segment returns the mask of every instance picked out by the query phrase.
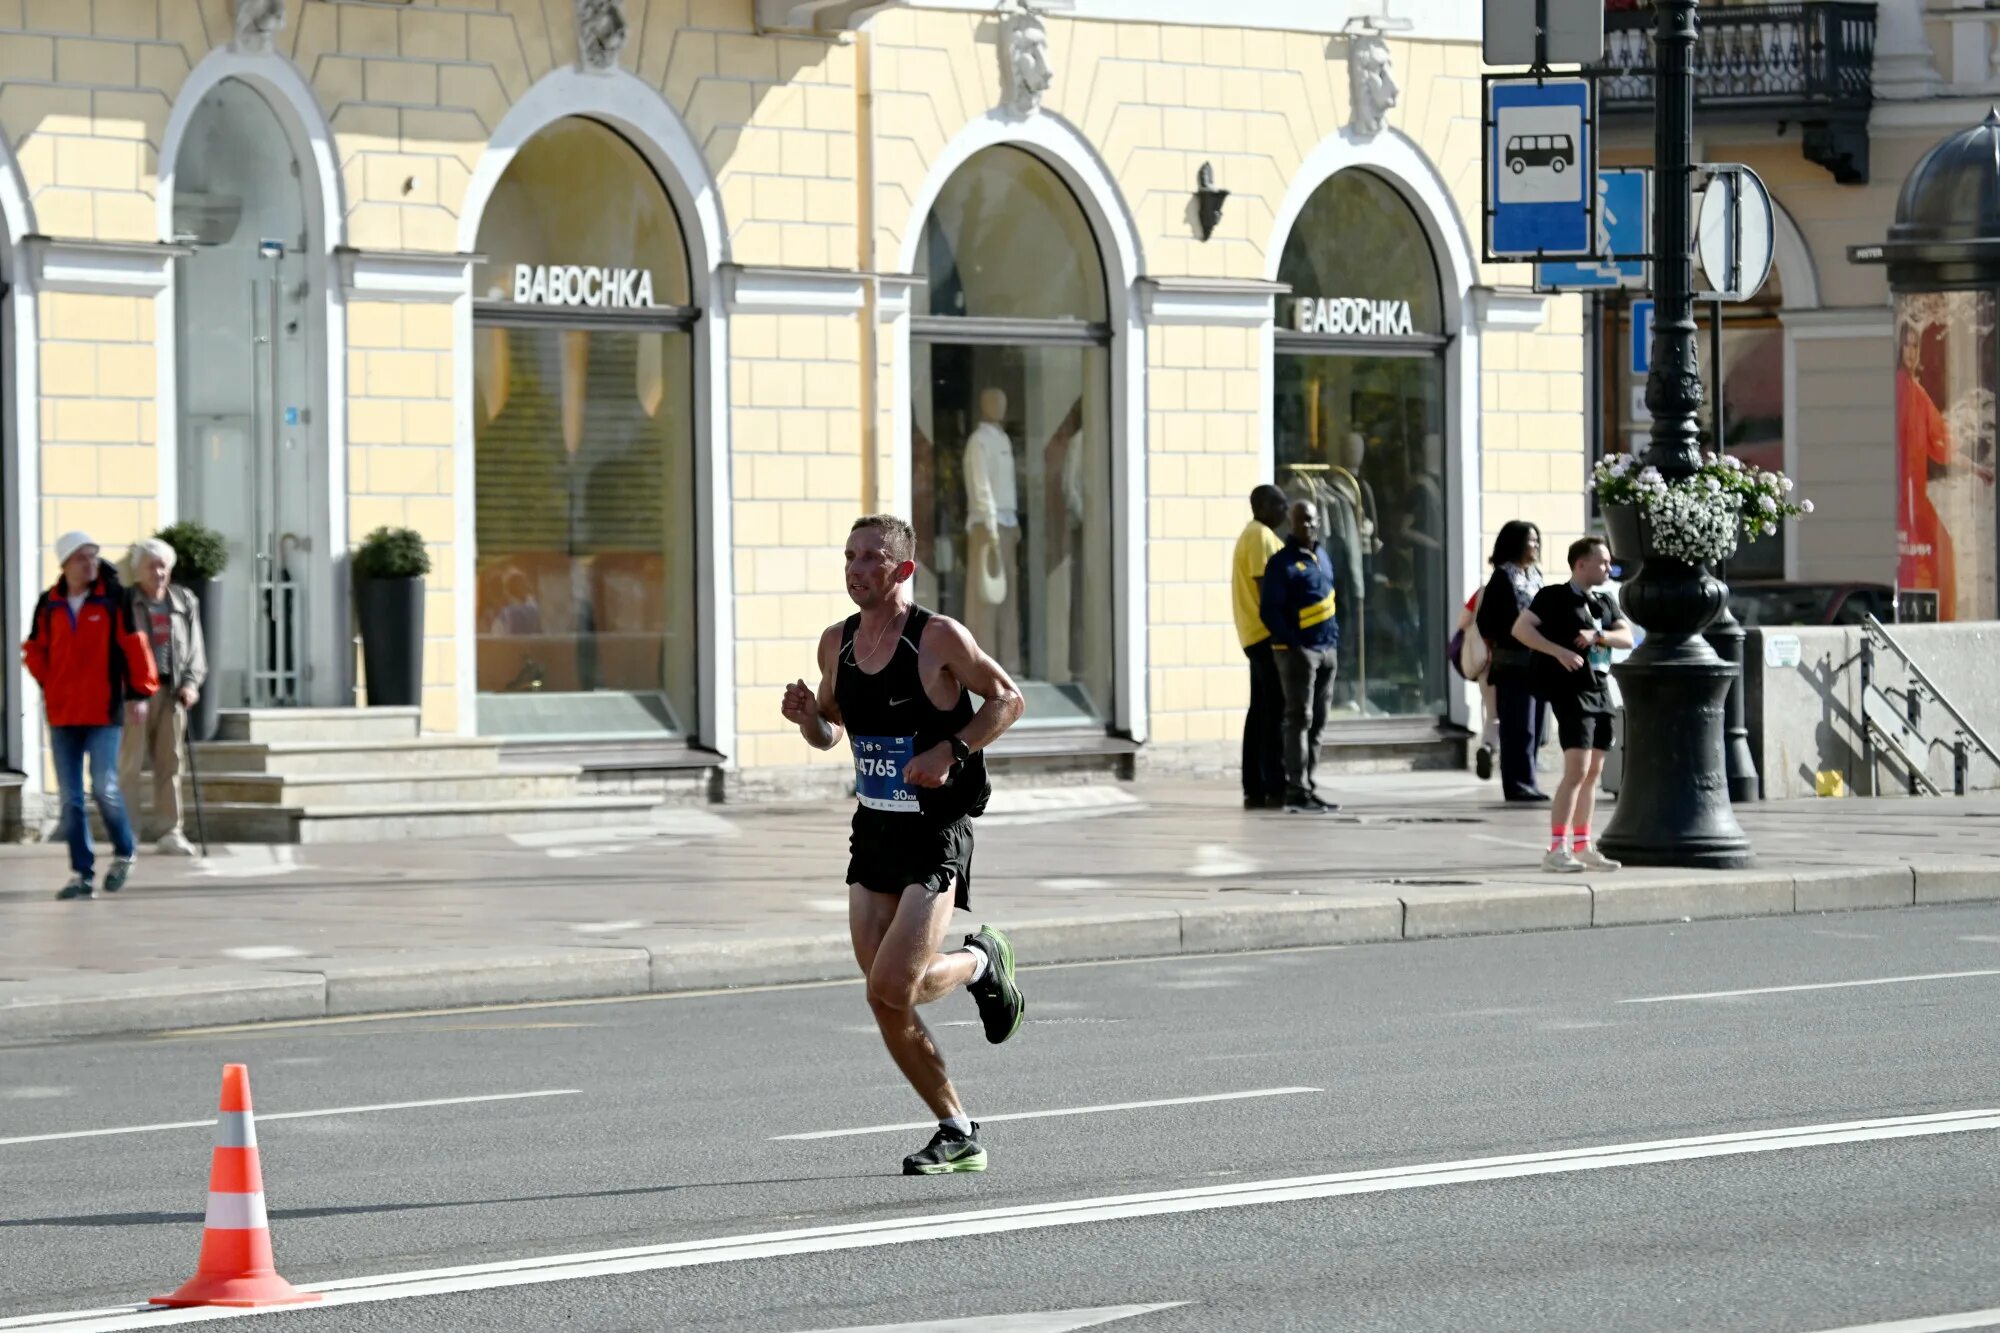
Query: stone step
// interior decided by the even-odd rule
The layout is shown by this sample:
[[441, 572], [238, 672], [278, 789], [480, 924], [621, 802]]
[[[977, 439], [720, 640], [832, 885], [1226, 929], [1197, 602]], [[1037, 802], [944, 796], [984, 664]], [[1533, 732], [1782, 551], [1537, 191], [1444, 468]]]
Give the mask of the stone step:
[[497, 738], [432, 736], [390, 741], [208, 742], [196, 746], [195, 767], [205, 779], [225, 773], [268, 773], [288, 775], [458, 771], [498, 769], [501, 743]]
[[1343, 721], [1331, 718], [1322, 733], [1321, 764], [1322, 772], [1358, 773], [1383, 773], [1466, 769], [1470, 747], [1477, 739], [1464, 730], [1425, 720], [1394, 720]]
[[[499, 768], [411, 772], [407, 770], [352, 773], [204, 773], [200, 786], [201, 800], [211, 804], [322, 806], [378, 805], [503, 800], [555, 800], [579, 796], [579, 768], [560, 766], [508, 766]], [[192, 809], [194, 782], [183, 777], [184, 805]]]
[[[573, 797], [554, 800], [494, 800], [362, 805], [272, 805], [257, 803], [215, 803], [204, 806], [206, 837], [212, 843], [391, 843], [402, 840], [478, 836], [631, 823], [660, 807], [653, 797]], [[195, 834], [193, 811], [188, 811], [189, 837]]]
[[420, 708], [275, 708], [219, 710], [215, 742], [395, 741], [417, 738], [421, 731]]

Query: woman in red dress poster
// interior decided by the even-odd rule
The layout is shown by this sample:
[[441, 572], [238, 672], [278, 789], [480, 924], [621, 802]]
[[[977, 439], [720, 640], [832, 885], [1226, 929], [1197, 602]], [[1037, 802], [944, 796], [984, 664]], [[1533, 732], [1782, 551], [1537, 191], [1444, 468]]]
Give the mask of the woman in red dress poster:
[[1899, 451], [1897, 511], [1898, 517], [1898, 588], [1936, 591], [1939, 620], [1956, 619], [1956, 567], [1951, 540], [1930, 497], [1930, 481], [1944, 476], [1952, 453], [1948, 424], [1921, 380], [1922, 330], [1911, 323], [1903, 327], [1896, 387], [1897, 437]]

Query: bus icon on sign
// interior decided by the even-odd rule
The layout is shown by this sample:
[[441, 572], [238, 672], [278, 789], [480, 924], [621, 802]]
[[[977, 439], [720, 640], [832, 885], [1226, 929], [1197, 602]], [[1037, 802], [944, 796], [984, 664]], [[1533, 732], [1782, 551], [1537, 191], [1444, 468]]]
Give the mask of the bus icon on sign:
[[1518, 176], [1530, 168], [1544, 168], [1560, 175], [1576, 164], [1576, 148], [1571, 136], [1564, 134], [1547, 135], [1516, 135], [1507, 140], [1504, 156], [1512, 173]]

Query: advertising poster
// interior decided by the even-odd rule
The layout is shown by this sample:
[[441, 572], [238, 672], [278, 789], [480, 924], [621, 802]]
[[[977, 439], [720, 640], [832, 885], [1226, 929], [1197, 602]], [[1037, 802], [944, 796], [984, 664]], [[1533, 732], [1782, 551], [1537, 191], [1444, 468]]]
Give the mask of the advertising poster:
[[1898, 595], [1912, 617], [1945, 621], [1994, 619], [2000, 610], [1996, 589], [2000, 552], [1996, 550], [1995, 299], [1989, 290], [1903, 294], [1897, 306], [1898, 366], [1896, 378]]

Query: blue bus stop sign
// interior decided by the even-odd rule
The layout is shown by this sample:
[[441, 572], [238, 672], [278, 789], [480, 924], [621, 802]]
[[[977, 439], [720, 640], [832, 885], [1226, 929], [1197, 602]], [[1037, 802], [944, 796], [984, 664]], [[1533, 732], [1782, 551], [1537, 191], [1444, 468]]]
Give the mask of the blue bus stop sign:
[[1596, 257], [1596, 146], [1593, 134], [1590, 85], [1584, 80], [1571, 78], [1488, 80], [1486, 163], [1489, 259], [1590, 259]]
[[1632, 301], [1630, 308], [1630, 328], [1632, 341], [1630, 363], [1631, 375], [1642, 377], [1650, 375], [1650, 358], [1655, 302], [1649, 299]]
[[1645, 289], [1651, 285], [1648, 258], [1650, 252], [1651, 168], [1604, 168], [1598, 172], [1596, 237], [1599, 259], [1538, 264], [1536, 287], [1550, 291], [1633, 288]]

